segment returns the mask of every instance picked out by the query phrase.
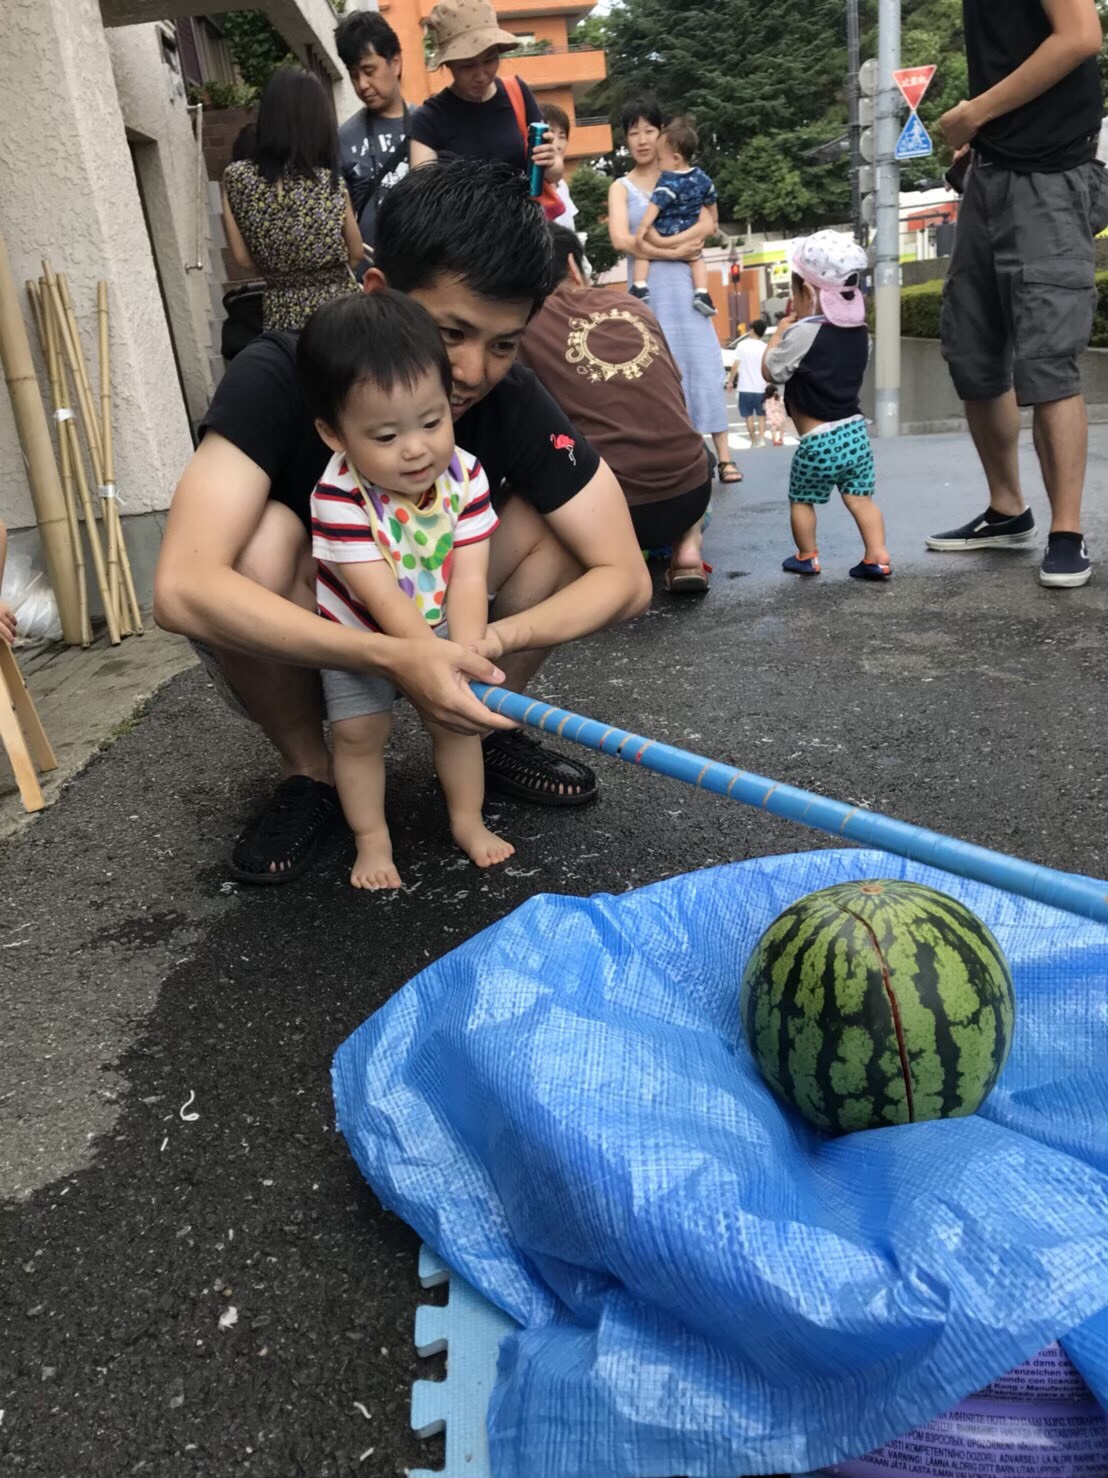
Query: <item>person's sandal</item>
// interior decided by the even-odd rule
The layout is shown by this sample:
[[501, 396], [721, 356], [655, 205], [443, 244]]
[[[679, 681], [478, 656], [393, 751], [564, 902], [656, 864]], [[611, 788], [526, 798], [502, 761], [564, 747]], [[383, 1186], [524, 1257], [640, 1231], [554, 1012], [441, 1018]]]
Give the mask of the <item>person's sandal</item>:
[[821, 567], [817, 550], [810, 555], [795, 554], [789, 557], [783, 561], [782, 568], [784, 572], [808, 577], [817, 576], [821, 573]]
[[884, 582], [889, 580], [892, 575], [891, 565], [864, 561], [849, 570], [850, 577], [854, 579], [875, 582]]
[[595, 801], [599, 792], [594, 772], [585, 765], [547, 748], [529, 734], [518, 730], [491, 735], [483, 741], [486, 791], [509, 798], [547, 807], [577, 807]]
[[664, 587], [667, 593], [680, 594], [704, 594], [709, 590], [712, 566], [702, 562], [699, 566], [692, 566], [675, 568], [671, 566], [666, 572], [664, 578]]
[[[735, 485], [740, 483], [744, 480], [743, 475], [734, 460], [723, 460], [718, 463], [717, 471], [719, 481], [725, 485]], [[725, 475], [725, 469], [731, 469], [733, 476]]]
[[312, 864], [321, 841], [341, 812], [335, 787], [299, 774], [288, 778], [277, 787], [273, 796], [237, 842], [232, 853], [230, 872], [235, 881], [255, 885], [281, 885], [298, 879]]

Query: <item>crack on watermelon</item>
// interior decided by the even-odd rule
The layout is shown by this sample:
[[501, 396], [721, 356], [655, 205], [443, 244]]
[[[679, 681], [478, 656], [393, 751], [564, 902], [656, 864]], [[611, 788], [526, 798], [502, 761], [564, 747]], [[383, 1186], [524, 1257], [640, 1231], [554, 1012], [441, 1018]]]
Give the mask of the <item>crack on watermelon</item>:
[[898, 1002], [892, 986], [890, 972], [875, 931], [869, 921], [846, 906], [845, 911], [865, 929], [870, 938], [881, 970], [884, 988], [889, 1004], [895, 1031], [905, 1091], [909, 1123], [915, 1123], [914, 1100], [909, 1061]]

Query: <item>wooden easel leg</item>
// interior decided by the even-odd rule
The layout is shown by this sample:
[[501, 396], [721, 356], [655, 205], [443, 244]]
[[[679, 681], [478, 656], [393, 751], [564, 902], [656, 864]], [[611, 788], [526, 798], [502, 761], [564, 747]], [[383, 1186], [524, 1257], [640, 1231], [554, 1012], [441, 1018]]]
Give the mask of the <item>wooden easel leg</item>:
[[[9, 688], [6, 672], [7, 663], [0, 663], [0, 742], [8, 754], [25, 809], [30, 812], [42, 810], [45, 803], [30, 754], [14, 709], [13, 696]], [[0, 641], [0, 649], [7, 650], [4, 643]]]
[[4, 641], [0, 640], [0, 680], [6, 684], [15, 714], [26, 740], [26, 744], [38, 772], [49, 772], [57, 769], [57, 761], [12, 651]]

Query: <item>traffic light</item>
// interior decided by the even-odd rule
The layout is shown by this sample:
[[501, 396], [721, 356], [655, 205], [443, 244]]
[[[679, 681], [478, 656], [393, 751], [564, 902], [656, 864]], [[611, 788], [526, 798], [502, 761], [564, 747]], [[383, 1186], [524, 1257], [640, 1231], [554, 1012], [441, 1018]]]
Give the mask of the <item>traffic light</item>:
[[743, 271], [741, 263], [735, 262], [730, 265], [730, 282], [732, 286], [737, 288], [741, 282]]

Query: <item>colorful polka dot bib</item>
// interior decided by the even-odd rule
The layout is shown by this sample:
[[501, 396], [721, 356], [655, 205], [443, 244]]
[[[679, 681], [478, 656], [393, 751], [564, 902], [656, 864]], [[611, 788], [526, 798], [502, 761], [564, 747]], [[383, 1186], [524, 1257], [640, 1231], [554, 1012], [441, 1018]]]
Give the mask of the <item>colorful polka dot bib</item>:
[[[395, 493], [389, 493], [363, 483], [355, 468], [352, 475], [368, 513], [374, 540], [386, 561], [392, 564], [400, 589], [413, 600], [421, 613], [432, 627], [444, 620], [444, 606], [454, 555], [455, 524], [469, 497], [469, 472], [457, 459], [419, 503]], [[451, 474], [461, 471], [461, 480]]]
[[366, 483], [341, 455], [334, 457], [312, 496], [313, 552], [320, 565], [316, 596], [320, 613], [343, 624], [377, 629], [370, 612], [352, 595], [341, 575], [342, 566], [385, 561], [392, 569], [402, 592], [412, 600], [431, 627], [445, 620], [445, 606], [456, 549], [488, 538], [497, 525], [486, 476], [475, 458], [457, 450], [448, 469], [419, 502]]

